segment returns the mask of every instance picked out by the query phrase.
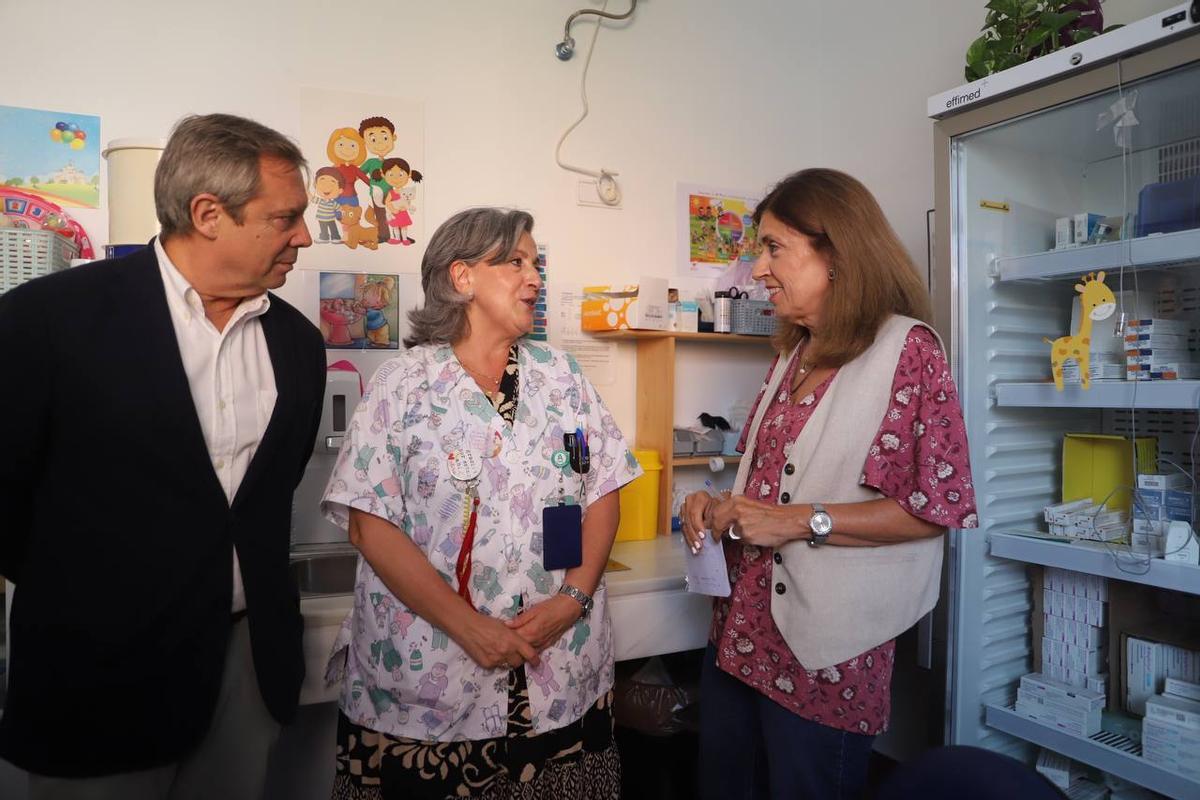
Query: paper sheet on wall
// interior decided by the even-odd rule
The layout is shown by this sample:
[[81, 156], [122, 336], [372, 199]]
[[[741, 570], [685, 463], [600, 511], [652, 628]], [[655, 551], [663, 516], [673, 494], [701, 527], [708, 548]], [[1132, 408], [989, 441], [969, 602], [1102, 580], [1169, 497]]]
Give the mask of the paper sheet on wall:
[[615, 383], [615, 364], [616, 344], [598, 339], [583, 332], [581, 328], [581, 308], [582, 286], [552, 287], [555, 307], [549, 332], [550, 343], [568, 352], [574, 356], [589, 379], [595, 386], [607, 386]]
[[729, 597], [731, 590], [723, 547], [719, 542], [714, 542], [710, 536], [704, 540], [701, 548], [695, 555], [688, 550], [687, 540], [680, 536], [682, 545], [687, 551], [685, 555], [687, 592], [723, 597]]

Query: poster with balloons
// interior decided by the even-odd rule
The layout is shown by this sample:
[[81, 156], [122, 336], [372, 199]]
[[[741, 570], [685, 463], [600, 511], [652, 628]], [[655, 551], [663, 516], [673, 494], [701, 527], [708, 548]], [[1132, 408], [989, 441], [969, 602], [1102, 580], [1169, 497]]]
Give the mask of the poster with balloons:
[[[734, 270], [745, 273], [747, 280], [753, 262], [758, 253], [757, 235], [752, 216], [759, 199], [750, 194], [716, 189], [701, 185], [680, 183], [677, 188], [679, 223], [679, 249], [681, 254], [677, 274], [698, 278], [719, 278]], [[740, 285], [748, 281], [739, 280], [730, 285]]]
[[100, 117], [91, 115], [5, 106], [0, 106], [0, 185], [37, 196], [64, 209], [81, 208], [97, 209], [100, 204]]

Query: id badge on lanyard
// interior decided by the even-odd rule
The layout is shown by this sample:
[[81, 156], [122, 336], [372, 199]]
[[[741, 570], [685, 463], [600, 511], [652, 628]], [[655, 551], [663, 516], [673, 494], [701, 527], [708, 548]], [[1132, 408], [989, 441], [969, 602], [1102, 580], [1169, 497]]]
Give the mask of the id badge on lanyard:
[[582, 565], [582, 507], [577, 503], [566, 504], [563, 483], [563, 468], [569, 464], [572, 471], [580, 476], [581, 496], [583, 492], [584, 476], [590, 469], [590, 455], [586, 436], [580, 427], [573, 432], [563, 434], [564, 449], [554, 453], [551, 459], [559, 474], [559, 504], [543, 508], [543, 566], [546, 570], [569, 569]]

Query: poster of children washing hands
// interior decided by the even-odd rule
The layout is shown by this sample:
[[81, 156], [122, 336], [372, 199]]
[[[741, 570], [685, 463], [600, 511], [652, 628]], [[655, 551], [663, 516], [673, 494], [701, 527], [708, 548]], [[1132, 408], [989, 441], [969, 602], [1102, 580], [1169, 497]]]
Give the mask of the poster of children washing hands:
[[319, 307], [320, 329], [328, 349], [399, 349], [399, 304], [396, 275], [322, 272], [320, 276]]
[[[421, 207], [422, 203], [423, 116], [419, 107], [392, 98], [308, 88], [301, 92], [301, 143], [311, 172], [309, 222], [315, 245], [313, 252], [323, 267], [345, 262], [345, 248], [358, 252], [388, 252], [389, 269], [417, 268], [420, 260], [412, 246], [423, 238]], [[320, 251], [333, 257], [326, 262]]]

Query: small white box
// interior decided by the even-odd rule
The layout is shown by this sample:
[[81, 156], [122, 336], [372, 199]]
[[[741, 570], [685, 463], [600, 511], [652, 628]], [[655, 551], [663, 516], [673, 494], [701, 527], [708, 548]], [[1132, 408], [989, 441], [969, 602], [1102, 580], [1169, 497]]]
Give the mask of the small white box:
[[[1151, 720], [1178, 727], [1200, 734], [1200, 702], [1190, 700], [1170, 695], [1158, 695], [1147, 698], [1145, 702], [1145, 719]], [[1200, 752], [1196, 755], [1200, 759]]]
[[1091, 691], [1102, 693], [1107, 698], [1108, 678], [1107, 673], [1098, 675], [1086, 676], [1085, 687]]
[[1103, 708], [1106, 700], [1102, 694], [1088, 690], [1076, 688], [1059, 681], [1038, 673], [1030, 673], [1021, 677], [1019, 687], [1035, 694], [1054, 698], [1091, 710], [1099, 710]]
[[1128, 321], [1126, 325], [1126, 333], [1147, 334], [1174, 334], [1187, 336], [1190, 332], [1191, 322], [1187, 320], [1158, 318], [1142, 318]]
[[1196, 702], [1200, 702], [1200, 684], [1171, 677], [1166, 677], [1164, 685], [1164, 694], [1178, 697]]
[[1164, 676], [1175, 678], [1195, 683], [1200, 681], [1200, 652], [1176, 646], [1164, 644], [1162, 648], [1164, 669]]
[[1067, 789], [1075, 782], [1084, 777], [1085, 773], [1084, 768], [1078, 763], [1062, 755], [1046, 749], [1041, 749], [1036, 764], [1036, 770], [1056, 786], [1062, 789]]
[[1056, 219], [1056, 236], [1055, 249], [1061, 249], [1074, 246], [1074, 218], [1069, 216], [1067, 217], [1061, 217]]
[[1189, 489], [1191, 484], [1187, 476], [1179, 471], [1165, 474], [1137, 474], [1137, 488], [1142, 489], [1165, 491], [1175, 489]]
[[1095, 675], [1100, 674], [1106, 669], [1106, 651], [1099, 649], [1090, 649], [1073, 644], [1063, 644], [1062, 664], [1066, 670], [1083, 675]]
[[1125, 707], [1129, 712], [1139, 716], [1145, 716], [1146, 701], [1157, 694], [1161, 689], [1166, 676], [1161, 643], [1149, 641], [1130, 636], [1126, 640], [1127, 662], [1125, 666], [1126, 672], [1126, 690]]
[[1089, 737], [1100, 731], [1101, 721], [1101, 715], [1099, 710], [1068, 715], [1058, 713], [1058, 709], [1049, 707], [1043, 704], [1030, 703], [1018, 700], [1014, 708], [1016, 712], [1027, 718], [1074, 735]]

